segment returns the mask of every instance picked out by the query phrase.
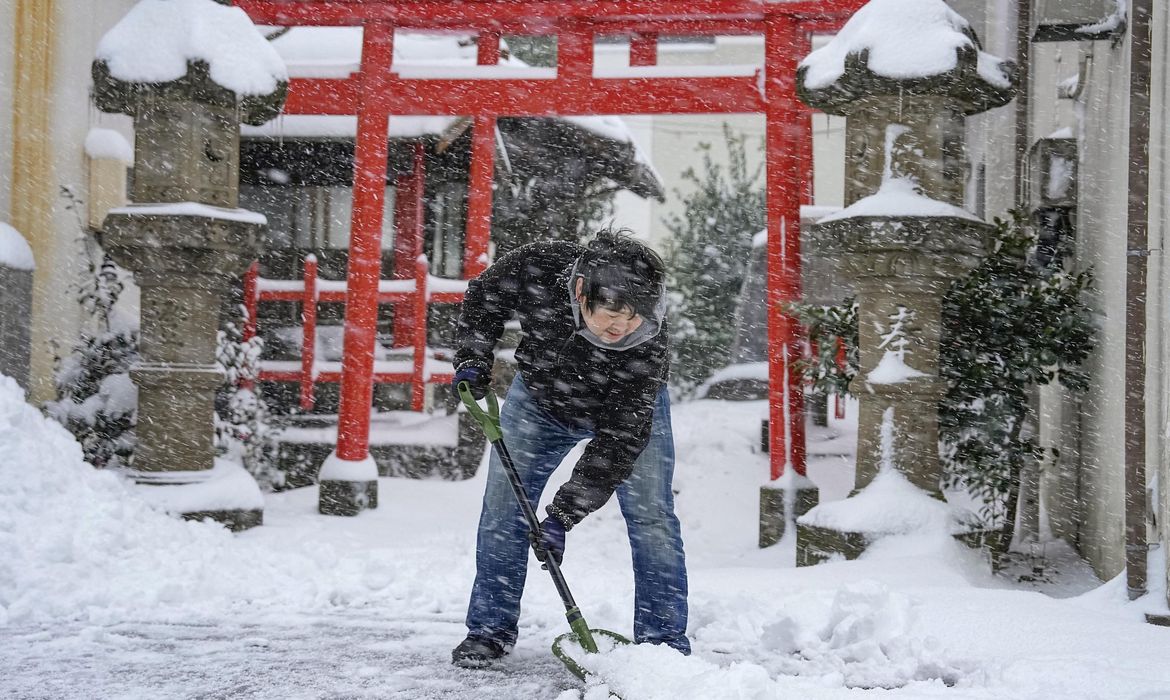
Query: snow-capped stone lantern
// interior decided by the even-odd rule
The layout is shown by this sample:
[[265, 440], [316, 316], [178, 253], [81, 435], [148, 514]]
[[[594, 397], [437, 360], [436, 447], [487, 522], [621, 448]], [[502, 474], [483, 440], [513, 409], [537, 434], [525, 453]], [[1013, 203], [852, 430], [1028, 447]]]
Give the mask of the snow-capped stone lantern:
[[854, 559], [877, 536], [943, 528], [959, 535], [969, 526], [966, 512], [950, 508], [941, 495], [937, 407], [947, 388], [938, 371], [942, 300], [952, 281], [968, 273], [977, 263], [989, 225], [963, 209], [969, 167], [965, 155], [965, 117], [1009, 103], [1015, 90], [1015, 65], [982, 52], [971, 26], [942, 0], [874, 0], [857, 12], [830, 43], [806, 56], [797, 70], [797, 91], [802, 102], [831, 114], [846, 116], [846, 209], [815, 224], [812, 235], [844, 258], [842, 268], [856, 283], [861, 364], [854, 388], [860, 402], [855, 491], [846, 500], [819, 505], [798, 520], [798, 564], [814, 564], [838, 553]]
[[132, 271], [141, 290], [140, 362], [130, 371], [139, 396], [136, 448], [131, 476], [170, 510], [190, 518], [212, 517], [237, 530], [261, 524], [263, 501], [255, 481], [238, 464], [214, 458], [214, 396], [224, 377], [215, 362], [219, 312], [228, 294], [258, 252], [266, 222], [264, 216], [238, 209], [239, 122], [260, 125], [280, 113], [287, 93], [287, 72], [282, 60], [242, 10], [207, 0], [142, 0], [100, 41], [92, 70], [94, 100], [99, 110], [133, 116], [136, 140], [131, 206], [112, 210], [104, 221], [103, 246], [119, 264]]

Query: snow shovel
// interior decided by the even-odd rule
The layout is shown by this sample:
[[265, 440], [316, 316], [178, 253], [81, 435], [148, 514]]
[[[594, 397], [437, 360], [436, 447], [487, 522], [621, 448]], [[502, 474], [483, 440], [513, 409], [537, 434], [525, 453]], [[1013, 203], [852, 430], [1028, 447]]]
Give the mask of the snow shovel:
[[[590, 629], [577, 606], [558, 564], [552, 556], [546, 556], [543, 568], [548, 570], [565, 608], [567, 620], [572, 631], [558, 636], [552, 644], [552, 652], [573, 674], [582, 680], [586, 680], [587, 673], [564, 649], [565, 643], [576, 642], [587, 653], [599, 652], [596, 637], [604, 637], [609, 644], [632, 644], [630, 640], [614, 632], [601, 629]], [[534, 542], [540, 543], [540, 526], [533, 506], [526, 494], [521, 480], [504, 442], [500, 425], [498, 401], [493, 391], [489, 390], [486, 395], [488, 410], [484, 411], [472, 396], [469, 383], [462, 381], [457, 387], [460, 398], [476, 421], [481, 425], [490, 443], [495, 447], [508, 477], [515, 496], [527, 521]]]

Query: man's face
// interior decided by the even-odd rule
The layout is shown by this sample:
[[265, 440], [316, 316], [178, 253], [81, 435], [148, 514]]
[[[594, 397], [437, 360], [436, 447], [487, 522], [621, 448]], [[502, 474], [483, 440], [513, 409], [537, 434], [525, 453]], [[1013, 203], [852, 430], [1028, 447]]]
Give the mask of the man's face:
[[590, 311], [582, 293], [583, 281], [579, 278], [576, 282], [576, 294], [582, 317], [588, 329], [605, 343], [616, 343], [632, 333], [640, 327], [644, 320], [637, 314], [627, 305], [619, 310], [613, 310], [598, 306], [594, 311]]

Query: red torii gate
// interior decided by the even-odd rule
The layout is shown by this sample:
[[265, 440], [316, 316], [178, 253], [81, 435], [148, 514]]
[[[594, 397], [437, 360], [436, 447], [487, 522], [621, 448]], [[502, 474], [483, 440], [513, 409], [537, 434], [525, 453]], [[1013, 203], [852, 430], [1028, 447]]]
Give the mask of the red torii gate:
[[[587, 114], [758, 113], [766, 114], [766, 162], [771, 478], [778, 479], [789, 464], [799, 475], [806, 473], [802, 386], [795, 367], [804, 345], [796, 320], [783, 313], [783, 304], [801, 298], [799, 225], [802, 188], [811, 158], [811, 130], [806, 111], [795, 95], [796, 66], [811, 47], [811, 33], [834, 31], [867, 0], [327, 0], [234, 0], [256, 23], [286, 26], [363, 26], [361, 70], [345, 79], [292, 79], [285, 113], [358, 115], [337, 452], [339, 459], [356, 462], [367, 459], [372, 395], [388, 121], [391, 115], [454, 115], [474, 118], [463, 272], [472, 279], [488, 265], [495, 123], [497, 116], [541, 116]], [[556, 35], [558, 54], [555, 78], [403, 78], [392, 71], [395, 28], [416, 31], [456, 31], [477, 34], [477, 63], [482, 66], [498, 64], [501, 35]], [[595, 35], [628, 35], [631, 66], [654, 66], [659, 35], [763, 35], [766, 43], [763, 76], [599, 78], [593, 72]]]

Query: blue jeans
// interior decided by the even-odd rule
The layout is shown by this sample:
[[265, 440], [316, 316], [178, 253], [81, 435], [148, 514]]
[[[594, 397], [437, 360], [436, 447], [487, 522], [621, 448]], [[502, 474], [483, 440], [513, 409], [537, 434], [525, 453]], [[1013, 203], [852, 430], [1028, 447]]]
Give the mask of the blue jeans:
[[[666, 644], [688, 654], [691, 648], [686, 637], [688, 584], [679, 522], [674, 512], [672, 481], [675, 460], [668, 393], [664, 387], [656, 400], [650, 441], [635, 463], [632, 475], [615, 490], [626, 525], [631, 546], [635, 587], [634, 641]], [[516, 642], [521, 598], [526, 579], [529, 545], [527, 525], [496, 451], [492, 449], [477, 539], [477, 571], [466, 620], [469, 634], [510, 646]], [[590, 430], [569, 428], [539, 407], [517, 374], [500, 415], [504, 439], [531, 502], [536, 505], [549, 478], [566, 454], [581, 440], [595, 436]]]

